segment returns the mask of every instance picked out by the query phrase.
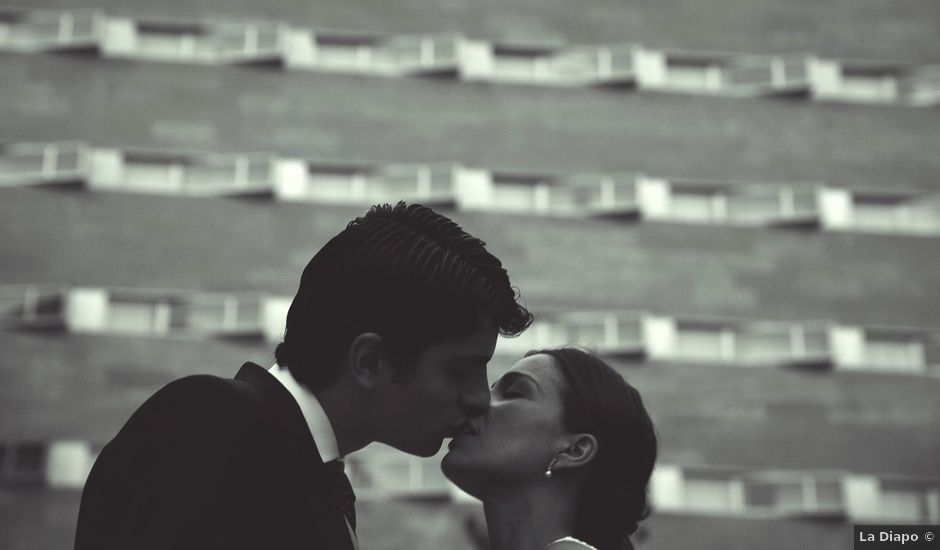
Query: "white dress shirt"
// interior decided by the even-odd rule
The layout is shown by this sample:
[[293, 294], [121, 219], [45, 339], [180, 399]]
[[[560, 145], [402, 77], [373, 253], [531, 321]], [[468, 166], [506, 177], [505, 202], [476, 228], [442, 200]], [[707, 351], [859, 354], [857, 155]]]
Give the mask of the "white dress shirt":
[[[280, 382], [293, 397], [299, 406], [322, 459], [324, 463], [341, 459], [334, 430], [328, 417], [315, 395], [307, 388], [299, 383], [293, 376], [288, 369], [275, 364], [269, 369], [269, 373]], [[347, 524], [353, 544], [353, 549], [358, 550], [358, 540], [347, 519]]]

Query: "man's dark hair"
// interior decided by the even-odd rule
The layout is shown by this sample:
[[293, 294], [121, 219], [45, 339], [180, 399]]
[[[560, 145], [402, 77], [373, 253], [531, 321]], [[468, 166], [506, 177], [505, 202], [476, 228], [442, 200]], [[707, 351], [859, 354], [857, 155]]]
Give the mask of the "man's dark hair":
[[331, 382], [337, 374], [355, 337], [365, 332], [375, 332], [382, 338], [385, 351], [396, 365], [403, 369], [428, 347], [446, 338], [468, 336], [483, 328], [486, 322], [494, 323], [499, 333], [509, 336], [520, 334], [532, 323], [532, 315], [517, 301], [518, 295], [500, 261], [486, 250], [484, 242], [466, 233], [458, 224], [422, 205], [399, 202], [396, 206], [374, 205], [365, 215], [352, 221], [311, 259], [302, 274], [299, 288], [288, 312], [284, 341], [277, 346], [275, 353], [277, 364], [288, 367], [298, 381], [311, 388], [321, 387]]

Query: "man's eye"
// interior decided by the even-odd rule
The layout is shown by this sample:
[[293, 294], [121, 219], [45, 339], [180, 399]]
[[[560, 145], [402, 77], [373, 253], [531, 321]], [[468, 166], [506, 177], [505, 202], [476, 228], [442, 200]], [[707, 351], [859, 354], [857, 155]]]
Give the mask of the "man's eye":
[[462, 367], [455, 369], [452, 371], [454, 375], [462, 377], [464, 376], [468, 376], [475, 373], [478, 369], [475, 367]]

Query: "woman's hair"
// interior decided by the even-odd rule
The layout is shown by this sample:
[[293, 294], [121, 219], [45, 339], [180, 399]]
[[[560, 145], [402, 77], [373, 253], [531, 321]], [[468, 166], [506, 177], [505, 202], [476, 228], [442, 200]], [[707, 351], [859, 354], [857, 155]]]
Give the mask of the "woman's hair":
[[452, 220], [422, 205], [399, 202], [395, 207], [386, 204], [372, 207], [365, 215], [354, 220], [320, 249], [304, 269], [298, 290], [288, 312], [284, 339], [274, 352], [277, 364], [288, 367], [295, 378], [309, 388], [322, 387], [334, 379], [355, 337], [368, 331], [381, 335], [385, 350], [400, 368], [402, 378], [409, 378], [410, 361], [430, 346], [446, 338], [467, 336], [481, 329], [485, 322], [492, 322], [502, 335], [515, 335], [524, 331], [532, 321], [532, 316], [521, 303], [500, 261], [486, 250], [484, 242], [467, 233]]
[[597, 450], [577, 502], [574, 536], [602, 550], [620, 550], [633, 547], [628, 537], [637, 530], [639, 522], [648, 517], [647, 487], [657, 455], [657, 438], [652, 421], [637, 390], [610, 366], [595, 355], [579, 349], [566, 347], [531, 351], [525, 355], [543, 354], [551, 356], [562, 372], [565, 383], [562, 390], [563, 421], [566, 429], [574, 433], [589, 433], [597, 439]]

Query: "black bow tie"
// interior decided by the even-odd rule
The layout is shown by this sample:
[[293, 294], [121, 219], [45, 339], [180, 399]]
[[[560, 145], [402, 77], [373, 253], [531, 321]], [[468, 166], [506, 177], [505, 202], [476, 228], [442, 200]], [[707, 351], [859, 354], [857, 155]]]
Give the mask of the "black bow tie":
[[335, 490], [341, 506], [341, 510], [347, 519], [352, 529], [356, 529], [355, 495], [350, 482], [344, 471], [344, 463], [340, 460], [334, 460], [324, 464], [327, 470], [333, 489]]

